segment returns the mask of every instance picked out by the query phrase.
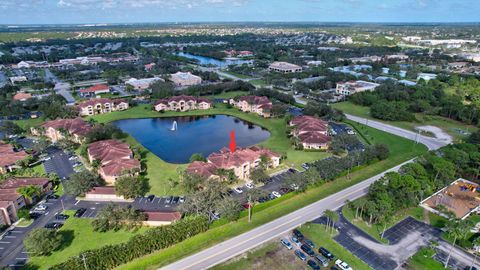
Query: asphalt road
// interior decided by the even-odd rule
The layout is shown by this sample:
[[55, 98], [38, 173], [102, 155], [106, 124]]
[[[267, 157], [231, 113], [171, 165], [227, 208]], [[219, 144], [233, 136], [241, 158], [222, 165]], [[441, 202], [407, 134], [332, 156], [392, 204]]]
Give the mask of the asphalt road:
[[284, 216], [254, 229], [190, 256], [162, 268], [163, 270], [196, 269], [206, 269], [212, 267], [249, 250], [281, 235], [307, 222], [314, 220], [323, 214], [324, 211], [328, 209], [334, 210], [342, 206], [346, 200], [354, 200], [366, 194], [370, 185], [371, 184], [382, 177], [385, 173], [393, 171], [398, 171], [401, 166], [413, 161], [412, 159], [394, 167], [364, 181], [325, 198], [298, 210]]
[[376, 121], [356, 116], [352, 115], [346, 114], [347, 119], [362, 124], [369, 126], [373, 128], [381, 130], [414, 141], [421, 143], [427, 146], [429, 150], [435, 150], [451, 143], [451, 140], [443, 140], [418, 134], [418, 133], [383, 123]]

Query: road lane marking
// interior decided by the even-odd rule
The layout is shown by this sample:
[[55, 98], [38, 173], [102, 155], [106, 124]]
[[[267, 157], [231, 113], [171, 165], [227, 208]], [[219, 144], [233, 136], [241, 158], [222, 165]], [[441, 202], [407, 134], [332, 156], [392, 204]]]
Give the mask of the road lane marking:
[[74, 205], [76, 205], [81, 201], [77, 200]]
[[353, 191], [349, 193], [348, 193], [345, 195], [335, 200], [336, 202], [340, 201], [349, 196], [353, 194], [363, 190], [364, 189], [358, 189]]
[[211, 255], [200, 260], [199, 260], [192, 264], [186, 267], [185, 269], [191, 268], [191, 267], [209, 259], [230, 250], [247, 242], [252, 240], [254, 238], [259, 237], [277, 229], [301, 218], [301, 216], [298, 216], [286, 222], [281, 224], [268, 230], [264, 231], [261, 233], [256, 235], [252, 238], [247, 239], [227, 248], [224, 249], [217, 253]]
[[12, 242], [0, 241], [0, 244], [9, 244]]

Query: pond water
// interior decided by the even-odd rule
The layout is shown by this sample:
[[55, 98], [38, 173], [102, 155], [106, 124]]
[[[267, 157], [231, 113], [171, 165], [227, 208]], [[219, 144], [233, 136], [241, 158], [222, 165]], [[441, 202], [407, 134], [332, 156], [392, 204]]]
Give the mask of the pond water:
[[[131, 135], [146, 148], [166, 162], [179, 164], [188, 163], [190, 158], [193, 153], [201, 153], [205, 157], [214, 152], [218, 151], [223, 147], [229, 147], [230, 139], [230, 131], [235, 130], [235, 138], [237, 146], [245, 147], [257, 144], [269, 138], [270, 134], [266, 129], [231, 116], [221, 115], [213, 116], [196, 116], [180, 117], [158, 118], [128, 119], [116, 121], [113, 123], [125, 132]], [[173, 121], [177, 121], [177, 130], [172, 132]]]
[[249, 63], [252, 60], [240, 60], [242, 59], [234, 60], [221, 60], [209, 57], [190, 54], [191, 53], [178, 52], [180, 53], [176, 53], [176, 55], [188, 58], [197, 60], [200, 65], [206, 65], [204, 66], [213, 65], [219, 67], [225, 67], [231, 65], [240, 65]]

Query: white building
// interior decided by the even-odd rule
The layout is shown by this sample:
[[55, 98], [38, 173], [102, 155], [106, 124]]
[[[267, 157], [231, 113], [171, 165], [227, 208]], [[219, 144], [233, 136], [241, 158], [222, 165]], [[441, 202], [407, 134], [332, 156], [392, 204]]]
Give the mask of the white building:
[[421, 78], [422, 79], [428, 82], [429, 80], [436, 79], [437, 77], [437, 75], [432, 73], [419, 73], [417, 76], [417, 80], [418, 82]]
[[17, 82], [23, 82], [27, 81], [27, 80], [26, 76], [16, 76], [12, 77], [9, 77], [10, 80], [12, 84], [15, 84]]
[[358, 80], [360, 81], [353, 81], [343, 82], [337, 83], [336, 88], [336, 92], [337, 94], [347, 96], [356, 93], [366, 91], [372, 91], [377, 87], [381, 84], [379, 84], [365, 81]]
[[180, 87], [197, 85], [202, 83], [202, 78], [198, 76], [194, 75], [189, 72], [178, 72], [174, 74], [171, 74], [170, 79], [176, 86], [182, 86]]
[[126, 85], [130, 85], [136, 90], [144, 90], [149, 88], [154, 82], [159, 81], [165, 81], [161, 78], [156, 77], [152, 78], [148, 78], [140, 79], [132, 78], [125, 82]]
[[269, 69], [270, 71], [274, 71], [278, 72], [287, 73], [301, 72], [303, 68], [297, 65], [286, 62], [272, 62], [274, 63], [270, 64]]

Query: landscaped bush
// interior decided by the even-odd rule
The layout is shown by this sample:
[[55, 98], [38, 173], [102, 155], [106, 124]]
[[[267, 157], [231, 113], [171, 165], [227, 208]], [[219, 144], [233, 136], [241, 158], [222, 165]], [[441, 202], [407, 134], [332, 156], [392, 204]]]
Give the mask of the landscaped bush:
[[134, 236], [127, 242], [115, 245], [110, 245], [97, 249], [86, 251], [82, 253], [78, 256], [72, 257], [65, 262], [54, 266], [49, 269], [57, 269], [82, 270], [86, 268], [99, 270], [104, 269], [112, 269], [120, 265], [162, 249], [166, 248], [182, 241], [190, 237], [205, 231], [208, 229], [208, 221], [205, 217], [199, 216], [194, 217], [188, 217], [171, 225], [153, 228], [142, 234]]

